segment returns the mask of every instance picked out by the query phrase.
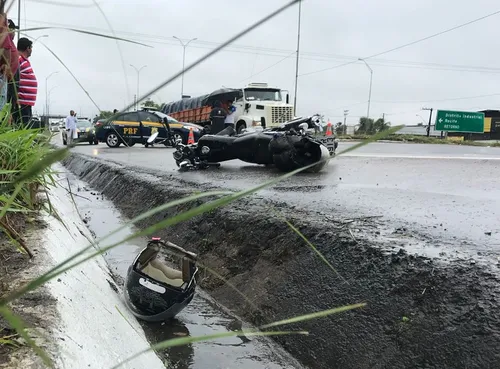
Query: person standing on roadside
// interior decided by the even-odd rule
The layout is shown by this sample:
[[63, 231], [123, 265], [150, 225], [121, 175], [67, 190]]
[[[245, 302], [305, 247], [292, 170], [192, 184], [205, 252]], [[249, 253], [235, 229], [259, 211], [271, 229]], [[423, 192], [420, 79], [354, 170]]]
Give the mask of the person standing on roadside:
[[226, 129], [228, 126], [232, 126], [234, 129], [235, 114], [236, 108], [231, 100], [228, 100], [227, 103], [227, 113], [224, 124]]
[[73, 143], [73, 139], [76, 135], [77, 124], [77, 120], [75, 112], [71, 109], [70, 114], [70, 115], [66, 117], [65, 122], [65, 128], [67, 133], [66, 135], [67, 139], [67, 144], [70, 145]]
[[0, 61], [0, 109], [2, 109], [6, 103], [11, 102], [9, 94], [9, 89], [14, 81], [14, 77], [19, 67], [19, 53], [13, 41], [15, 30], [19, 28], [14, 23], [10, 18], [7, 22], [7, 14], [0, 14], [0, 32], [2, 36], [0, 36], [0, 46], [3, 50]]
[[210, 119], [211, 123], [210, 132], [211, 134], [215, 134], [219, 132], [224, 129], [224, 122], [227, 115], [227, 111], [223, 108], [221, 101], [218, 100], [213, 103], [213, 108], [210, 113]]
[[22, 123], [25, 127], [30, 123], [32, 116], [32, 108], [36, 102], [38, 83], [29, 59], [32, 54], [33, 43], [27, 38], [22, 37], [18, 41], [17, 47], [19, 54], [18, 92], [17, 107], [15, 107], [14, 116], [17, 122]]

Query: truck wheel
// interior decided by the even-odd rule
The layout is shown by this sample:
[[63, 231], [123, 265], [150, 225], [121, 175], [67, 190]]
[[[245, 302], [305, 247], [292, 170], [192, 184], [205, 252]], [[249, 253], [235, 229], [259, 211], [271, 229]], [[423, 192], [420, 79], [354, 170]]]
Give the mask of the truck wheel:
[[241, 134], [243, 129], [247, 128], [245, 121], [238, 121], [236, 125], [236, 132], [237, 134]]
[[118, 136], [115, 132], [109, 132], [106, 136], [106, 144], [111, 148], [115, 148], [119, 146], [120, 146], [120, 140]]

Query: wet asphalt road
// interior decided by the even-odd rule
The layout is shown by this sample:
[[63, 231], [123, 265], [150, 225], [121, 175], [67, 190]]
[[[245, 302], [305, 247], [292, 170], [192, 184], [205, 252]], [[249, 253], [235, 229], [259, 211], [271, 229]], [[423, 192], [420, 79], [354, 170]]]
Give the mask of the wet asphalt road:
[[[229, 337], [221, 339], [180, 346], [168, 349], [162, 352], [162, 356], [167, 358], [172, 369], [226, 369], [230, 368], [249, 369], [303, 369], [300, 364], [281, 348], [268, 339], [260, 337]], [[202, 336], [243, 329], [249, 326], [223, 310], [206, 294], [199, 287], [193, 301], [170, 323], [154, 323], [140, 322], [150, 342], [154, 344], [165, 340], [189, 336]], [[80, 214], [95, 237], [102, 238], [127, 222], [109, 200], [104, 199], [70, 173], [66, 173]], [[134, 238], [107, 252], [104, 256], [112, 271], [119, 280], [117, 282], [122, 286], [128, 268], [138, 253], [147, 244], [147, 238]], [[101, 247], [123, 239], [138, 231], [130, 227], [126, 227], [102, 242]]]
[[[393, 242], [392, 229], [406, 227], [412, 235], [413, 240], [402, 241], [406, 249], [425, 255], [436, 256], [445, 254], [497, 263], [500, 258], [500, 148], [463, 146], [392, 143], [373, 143], [338, 157], [330, 162], [323, 172], [315, 174], [300, 174], [277, 184], [272, 188], [260, 192], [260, 196], [271, 196], [290, 205], [326, 213], [334, 218], [338, 215], [343, 217], [381, 216], [385, 229], [379, 237]], [[215, 185], [225, 188], [245, 189], [281, 174], [275, 170], [238, 161], [223, 163], [221, 168], [197, 172], [179, 173], [172, 157], [173, 149], [162, 146], [147, 149], [140, 145], [129, 148], [123, 147], [112, 149], [101, 143], [97, 146], [85, 144], [72, 149], [77, 152], [116, 162], [153, 169], [162, 173], [173, 174], [190, 181]], [[355, 144], [340, 142], [338, 152]]]

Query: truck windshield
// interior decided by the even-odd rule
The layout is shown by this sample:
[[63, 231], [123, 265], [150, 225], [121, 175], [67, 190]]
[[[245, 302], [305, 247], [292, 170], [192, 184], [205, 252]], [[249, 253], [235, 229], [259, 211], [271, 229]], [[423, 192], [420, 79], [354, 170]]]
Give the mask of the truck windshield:
[[281, 101], [282, 99], [280, 90], [263, 89], [259, 89], [247, 88], [249, 89], [245, 89], [245, 94], [246, 100], [250, 101], [254, 100], [267, 101]]

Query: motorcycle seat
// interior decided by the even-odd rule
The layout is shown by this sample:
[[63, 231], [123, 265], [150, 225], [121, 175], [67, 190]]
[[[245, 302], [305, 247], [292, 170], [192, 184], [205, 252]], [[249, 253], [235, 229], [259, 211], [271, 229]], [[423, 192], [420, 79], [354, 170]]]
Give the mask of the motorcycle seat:
[[236, 131], [235, 130], [232, 126], [228, 126], [216, 134], [218, 136], [229, 136], [231, 137], [236, 135]]

